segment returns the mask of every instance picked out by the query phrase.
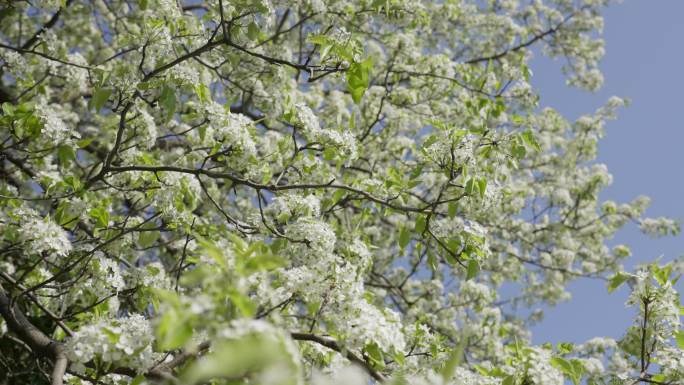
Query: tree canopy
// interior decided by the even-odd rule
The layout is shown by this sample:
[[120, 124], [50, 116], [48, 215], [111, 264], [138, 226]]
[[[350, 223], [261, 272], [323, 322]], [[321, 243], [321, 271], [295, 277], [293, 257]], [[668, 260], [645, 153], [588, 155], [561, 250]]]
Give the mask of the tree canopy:
[[[684, 333], [680, 329], [681, 305], [673, 286], [684, 265], [654, 263], [626, 273], [621, 263], [631, 254], [627, 244], [608, 248], [606, 241], [629, 222], [655, 237], [677, 233], [680, 225], [669, 218], [644, 218], [648, 198], [619, 203], [599, 199], [600, 192], [612, 182], [606, 167], [595, 160], [605, 124], [627, 100], [613, 97], [600, 109], [571, 122], [551, 108], [539, 108], [540, 95], [529, 85], [534, 70], [528, 67], [533, 52], [559, 58], [569, 86], [595, 91], [601, 86], [602, 10], [609, 0], [333, 0], [207, 0], [28, 0], [2, 3], [0, 14], [0, 377], [0, 384], [189, 384], [338, 385], [393, 384], [457, 385], [680, 384], [684, 375]], [[634, 323], [620, 340], [599, 337], [578, 345], [556, 341], [533, 346], [528, 328], [542, 313], [515, 311], [568, 300], [567, 284], [578, 279], [603, 279], [610, 291], [627, 282], [632, 292], [627, 303], [637, 309]]]

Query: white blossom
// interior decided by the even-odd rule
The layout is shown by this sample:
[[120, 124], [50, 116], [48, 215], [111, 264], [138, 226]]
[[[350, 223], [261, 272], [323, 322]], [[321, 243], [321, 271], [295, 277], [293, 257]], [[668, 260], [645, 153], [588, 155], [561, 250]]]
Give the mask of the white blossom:
[[38, 254], [45, 252], [49, 252], [58, 256], [66, 256], [72, 251], [72, 245], [68, 235], [63, 228], [49, 219], [43, 219], [36, 217], [32, 217], [27, 222], [22, 225], [21, 231], [24, 240], [30, 242], [32, 252]]
[[96, 358], [110, 364], [133, 368], [139, 373], [143, 373], [153, 365], [159, 354], [153, 352], [152, 346], [153, 340], [153, 332], [149, 321], [140, 315], [132, 315], [124, 318], [103, 320], [95, 323], [83, 326], [76, 331], [75, 335], [67, 340], [66, 345], [67, 354], [72, 366], [73, 370], [83, 373], [85, 369], [85, 364]]

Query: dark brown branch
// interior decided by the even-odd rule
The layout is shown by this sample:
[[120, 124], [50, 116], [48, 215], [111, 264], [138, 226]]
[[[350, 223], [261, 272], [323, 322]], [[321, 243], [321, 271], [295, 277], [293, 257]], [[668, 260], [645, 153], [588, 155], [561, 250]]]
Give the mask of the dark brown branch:
[[0, 314], [4, 319], [9, 330], [18, 336], [20, 340], [27, 344], [36, 354], [47, 357], [52, 358], [54, 362], [51, 380], [51, 385], [62, 385], [64, 375], [68, 362], [64, 348], [62, 344], [51, 339], [29, 321], [20, 310], [16, 304], [12, 305], [12, 302], [0, 284]]
[[339, 345], [335, 340], [313, 334], [292, 332], [291, 336], [294, 340], [315, 342], [327, 348], [335, 351], [343, 355], [350, 361], [362, 367], [371, 377], [380, 382], [384, 382], [386, 379], [383, 375], [371, 367], [369, 363], [352, 352]]
[[53, 27], [58, 21], [64, 9], [70, 5], [74, 0], [67, 0], [64, 6], [59, 8], [57, 12], [55, 12], [48, 22], [41, 27], [34, 35], [23, 44], [21, 48], [25, 50], [30, 49], [33, 45], [45, 31]]
[[153, 166], [134, 165], [130, 166], [112, 167], [107, 171], [114, 173], [133, 171], [162, 172], [173, 172], [184, 173], [194, 175], [205, 175], [217, 179], [228, 179], [239, 185], [244, 185], [255, 189], [271, 191], [279, 191], [305, 189], [339, 189], [349, 191], [358, 194], [371, 201], [390, 208], [401, 211], [422, 213], [433, 212], [432, 205], [424, 207], [418, 207], [408, 206], [392, 203], [390, 199], [381, 199], [365, 191], [347, 185], [337, 184], [332, 180], [328, 183], [295, 184], [287, 185], [263, 184], [257, 183], [247, 179], [239, 177], [229, 173], [211, 171], [203, 169], [194, 169], [172, 166]]
[[498, 60], [509, 54], [528, 47], [547, 36], [555, 33], [565, 24], [582, 10], [587, 8], [583, 7], [577, 11], [567, 16], [559, 23], [555, 26], [535, 36], [528, 40], [513, 47], [507, 49], [494, 55], [476, 58], [465, 61], [468, 64], [475, 64], [492, 60]]

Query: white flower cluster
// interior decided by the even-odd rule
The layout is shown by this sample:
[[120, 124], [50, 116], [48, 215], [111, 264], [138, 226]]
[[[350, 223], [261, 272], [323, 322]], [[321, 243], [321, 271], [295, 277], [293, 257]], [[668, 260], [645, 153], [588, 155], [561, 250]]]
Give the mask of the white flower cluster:
[[146, 287], [164, 289], [169, 289], [172, 287], [170, 279], [163, 265], [159, 262], [151, 262], [140, 268], [132, 269], [127, 270], [127, 278], [132, 281], [128, 284], [133, 286], [138, 285], [142, 285]]
[[358, 298], [351, 301], [347, 304], [343, 305], [344, 312], [340, 316], [342, 319], [338, 321], [338, 327], [347, 332], [345, 340], [352, 347], [362, 348], [371, 343], [376, 343], [381, 350], [385, 352], [402, 352], [405, 347], [405, 338], [402, 330], [403, 328], [399, 314], [387, 308], [382, 311], [362, 298]]
[[202, 137], [196, 129], [191, 134], [193, 141], [210, 147], [218, 143], [222, 147], [220, 151], [225, 151], [224, 155], [230, 159], [231, 167], [241, 170], [251, 170], [258, 154], [257, 146], [257, 142], [253, 133], [254, 127], [254, 123], [248, 116], [237, 113], [231, 113], [227, 104], [225, 106], [215, 102], [207, 102], [201, 106], [210, 124], [206, 128], [205, 134]]
[[341, 133], [337, 131], [328, 129], [322, 129], [316, 138], [323, 143], [332, 145], [342, 152], [342, 155], [349, 159], [356, 159], [358, 155], [357, 152], [356, 140], [353, 134], [349, 131], [345, 131]]
[[450, 378], [445, 379], [442, 375], [434, 372], [429, 372], [424, 376], [409, 376], [407, 383], [414, 385], [500, 385], [502, 382], [502, 378], [486, 377], [462, 367], [456, 367], [453, 376]]
[[604, 373], [605, 369], [602, 361], [593, 357], [589, 357], [591, 358], [586, 358], [581, 360], [582, 364], [586, 371], [590, 375], [600, 375]]
[[367, 373], [357, 366], [349, 366], [346, 362], [339, 360], [334, 360], [328, 368], [326, 368], [328, 373], [322, 373], [318, 371], [313, 371], [311, 385], [367, 385], [369, 382], [369, 378]]
[[22, 68], [26, 68], [27, 63], [25, 58], [17, 52], [9, 50], [2, 50], [0, 53], [0, 60], [4, 61], [9, 70], [14, 73], [14, 72], [19, 73]]
[[451, 132], [444, 132], [431, 144], [424, 149], [423, 155], [425, 159], [440, 164], [448, 164], [453, 161], [455, 167], [473, 164], [475, 157], [474, 151], [477, 145], [475, 136], [471, 135], [462, 136], [457, 140], [453, 140]]
[[286, 227], [286, 235], [294, 239], [305, 239], [309, 242], [308, 246], [300, 244], [291, 245], [289, 249], [294, 266], [281, 272], [286, 291], [277, 293], [272, 302], [279, 300], [288, 292], [298, 293], [302, 298], [310, 302], [321, 301], [325, 322], [329, 322], [332, 327], [344, 333], [345, 345], [351, 349], [362, 349], [370, 343], [376, 343], [381, 350], [389, 352], [398, 352], [404, 350], [405, 340], [399, 315], [390, 309], [379, 309], [364, 299], [364, 290], [362, 278], [359, 274], [359, 268], [368, 265], [371, 255], [366, 245], [356, 238], [349, 247], [349, 251], [355, 254], [362, 261], [352, 264], [333, 253], [337, 241], [335, 233], [328, 224], [311, 218], [302, 218]]
[[155, 195], [154, 205], [158, 207], [162, 213], [169, 217], [179, 220], [188, 212], [185, 211], [192, 211], [199, 200], [200, 200], [202, 191], [201, 186], [197, 179], [193, 176], [188, 174], [174, 172], [164, 173], [161, 179], [163, 184], [163, 188], [159, 189]]
[[465, 230], [466, 223], [460, 217], [456, 216], [457, 217], [451, 218], [445, 217], [436, 219], [431, 222], [431, 230], [434, 235], [440, 238], [446, 238], [458, 236], [461, 232]]
[[82, 326], [66, 343], [67, 355], [74, 371], [82, 373], [85, 371], [85, 364], [96, 358], [103, 362], [119, 366], [132, 368], [141, 373], [150, 368], [159, 357], [159, 354], [153, 352], [152, 347], [154, 333], [149, 321], [141, 315], [136, 314], [125, 318], [103, 320], [93, 324]]
[[460, 293], [463, 297], [462, 301], [471, 301], [483, 304], [487, 304], [490, 303], [496, 299], [496, 292], [492, 290], [489, 286], [481, 283], [476, 282], [473, 280], [466, 280], [461, 283], [460, 288]]
[[457, 367], [453, 376], [453, 380], [455, 380], [454, 385], [497, 385], [501, 383], [501, 379], [489, 377], [484, 377], [481, 375], [466, 369], [462, 367]]
[[666, 236], [670, 234], [679, 234], [679, 225], [676, 221], [669, 218], [663, 217], [659, 218], [645, 218], [640, 221], [639, 225], [642, 232], [652, 237], [659, 237]]
[[[88, 70], [74, 66], [68, 66], [63, 68], [63, 70], [69, 82], [73, 84], [78, 85], [78, 92], [86, 92], [88, 89], [89, 80], [88, 82]], [[78, 52], [74, 52], [67, 55], [69, 62], [77, 64], [83, 66], [88, 66], [89, 64], [86, 59], [82, 54]]]
[[669, 338], [681, 326], [679, 304], [679, 296], [672, 286], [671, 282], [667, 281], [659, 287], [655, 286], [650, 274], [646, 271], [642, 270], [637, 273], [632, 280], [633, 284], [632, 291], [626, 303], [627, 306], [641, 306], [644, 301], [648, 301], [649, 313], [650, 316], [649, 321], [651, 325], [656, 331], [656, 337], [661, 342]]
[[562, 385], [565, 383], [563, 374], [550, 363], [552, 356], [550, 351], [539, 347], [533, 347], [528, 357], [529, 368], [527, 372], [529, 378], [532, 384], [537, 385]]
[[321, 253], [326, 254], [332, 253], [336, 242], [336, 237], [335, 233], [329, 224], [312, 218], [302, 218], [296, 222], [287, 226], [285, 234], [289, 237], [296, 240], [304, 240], [308, 241], [308, 247], [315, 256], [320, 256]]
[[[91, 276], [80, 286], [85, 290], [89, 291], [95, 295], [98, 299], [104, 298], [114, 293], [120, 292], [126, 288], [126, 284], [123, 276], [120, 270], [118, 263], [106, 257], [100, 252], [96, 252], [96, 256], [91, 264], [92, 269]], [[115, 313], [117, 309], [109, 309]], [[116, 302], [111, 302], [112, 305], [116, 305]]]
[[684, 350], [669, 346], [665, 346], [658, 351], [656, 355], [656, 361], [661, 367], [664, 375], [670, 378], [684, 378]]
[[294, 107], [295, 116], [294, 114], [295, 123], [302, 131], [304, 135], [309, 136], [313, 136], [321, 130], [320, 124], [318, 118], [313, 112], [306, 104], [302, 103], [297, 103]]
[[22, 224], [21, 229], [22, 238], [26, 241], [30, 242], [31, 246], [31, 251], [38, 254], [45, 252], [49, 252], [58, 256], [65, 256], [70, 253], [72, 249], [72, 245], [66, 232], [63, 228], [48, 218], [43, 219], [36, 217], [32, 217]]
[[318, 217], [320, 214], [320, 200], [314, 195], [285, 194], [274, 197], [269, 206], [269, 211], [273, 212], [274, 216], [278, 218], [284, 217], [284, 220], [297, 215], [304, 216]]
[[244, 115], [240, 114], [235, 114], [229, 113], [224, 118], [219, 120], [216, 124], [214, 135], [215, 140], [222, 142], [227, 146], [233, 146], [235, 152], [240, 154], [240, 158], [247, 160], [251, 157], [256, 155], [256, 149], [254, 140], [250, 132], [250, 127], [253, 125], [251, 119]]
[[179, 83], [184, 85], [193, 86], [200, 84], [200, 74], [196, 70], [189, 66], [185, 65], [178, 65], [169, 70], [171, 77]]
[[324, 144], [329, 144], [336, 147], [338, 150], [342, 151], [342, 155], [349, 159], [355, 159], [357, 156], [357, 147], [356, 140], [353, 134], [348, 131], [340, 132], [330, 129], [321, 129], [319, 120], [311, 109], [306, 105], [302, 103], [297, 103], [294, 107], [294, 122], [297, 127], [301, 129], [302, 133], [308, 140], [320, 142]]
[[365, 267], [372, 261], [372, 254], [368, 247], [364, 242], [357, 238], [355, 238], [348, 248], [350, 252], [360, 258], [360, 262], [358, 265]]
[[140, 140], [147, 149], [151, 148], [155, 145], [158, 133], [157, 126], [154, 119], [146, 109], [142, 108], [137, 110], [140, 115], [138, 125], [141, 129], [137, 131], [140, 135]]
[[43, 128], [40, 135], [54, 144], [58, 144], [67, 142], [73, 138], [81, 137], [79, 133], [68, 128], [58, 107], [54, 105], [48, 105], [44, 103], [38, 103], [35, 108], [37, 115], [40, 117], [43, 123]]

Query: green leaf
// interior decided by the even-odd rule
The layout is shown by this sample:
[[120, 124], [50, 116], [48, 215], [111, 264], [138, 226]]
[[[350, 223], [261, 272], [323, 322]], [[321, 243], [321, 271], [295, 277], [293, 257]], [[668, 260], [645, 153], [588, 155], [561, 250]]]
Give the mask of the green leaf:
[[526, 153], [526, 151], [525, 146], [521, 145], [514, 145], [513, 149], [512, 150], [513, 154], [516, 158], [521, 159], [525, 157]]
[[351, 64], [346, 74], [347, 78], [347, 83], [348, 89], [352, 96], [353, 101], [357, 104], [359, 104], [365, 92], [369, 85], [369, 75], [372, 64], [372, 60], [369, 58], [361, 62], [356, 62]]
[[477, 182], [475, 178], [471, 178], [466, 182], [465, 189], [465, 193], [468, 195], [473, 195], [478, 188]]
[[680, 349], [684, 349], [684, 330], [680, 330], [676, 332], [674, 337], [677, 345]]
[[152, 246], [160, 237], [161, 233], [155, 230], [151, 231], [143, 231], [139, 233], [138, 240], [138, 244], [143, 248], [148, 248]]
[[557, 347], [559, 354], [567, 354], [572, 352], [574, 348], [574, 344], [570, 343], [563, 342], [557, 344]]
[[92, 138], [85, 138], [80, 140], [76, 142], [79, 148], [84, 148], [94, 141], [95, 137], [90, 137]]
[[461, 363], [465, 349], [468, 339], [468, 335], [463, 335], [457, 344], [452, 350], [447, 361], [440, 374], [445, 381], [448, 381], [454, 375], [456, 367]]
[[428, 249], [427, 257], [428, 265], [431, 269], [433, 272], [437, 272], [439, 269], [439, 265], [436, 257], [434, 253], [429, 250]]
[[323, 62], [330, 52], [333, 46], [330, 44], [323, 44], [321, 45], [320, 54], [320, 60]]
[[411, 238], [410, 236], [410, 232], [407, 227], [403, 226], [400, 230], [398, 241], [399, 245], [402, 250], [406, 248], [406, 247], [409, 243]]
[[561, 357], [552, 357], [550, 361], [552, 365], [564, 373], [572, 372], [573, 368], [569, 360], [566, 359]]
[[53, 333], [53, 339], [58, 341], [62, 341], [66, 338], [66, 334], [64, 330], [60, 327], [56, 327]]
[[455, 254], [459, 252], [461, 248], [462, 244], [460, 237], [456, 236], [451, 238], [447, 239], [446, 244], [450, 252]]
[[249, 39], [253, 41], [258, 39], [260, 31], [258, 26], [253, 22], [251, 22], [248, 26], [248, 28], [247, 35]]
[[113, 344], [115, 344], [119, 341], [120, 337], [120, 334], [113, 331], [106, 327], [103, 327], [101, 330], [107, 337], [109, 341]]
[[[264, 372], [277, 373], [280, 385], [293, 385], [304, 382], [300, 378], [298, 366], [293, 364], [291, 353], [287, 351], [286, 344], [271, 333], [258, 334], [254, 333], [239, 338], [213, 342], [211, 352], [193, 362], [182, 372], [181, 379], [178, 383], [189, 385], [202, 382], [207, 383], [216, 383], [208, 380], [215, 378], [236, 379], [245, 377], [245, 373], [249, 373], [250, 377], [261, 378], [257, 373]], [[224, 383], [236, 384], [241, 382], [229, 381]]]
[[186, 320], [181, 318], [179, 314], [175, 311], [168, 311], [162, 316], [157, 328], [157, 340], [160, 350], [173, 350], [184, 346], [189, 341], [192, 336], [192, 327]]
[[525, 119], [523, 116], [515, 114], [511, 114], [513, 115], [510, 115], [510, 120], [516, 125], [521, 125], [525, 123]]
[[237, 269], [240, 274], [247, 276], [259, 271], [273, 270], [286, 264], [283, 258], [277, 255], [268, 252], [264, 253], [260, 252], [256, 255], [251, 257], [241, 259], [238, 264]]
[[658, 283], [662, 286], [666, 284], [668, 282], [672, 269], [672, 264], [668, 264], [662, 267], [662, 268], [656, 265], [653, 265], [653, 273], [654, 277]]
[[76, 159], [76, 154], [74, 150], [71, 146], [66, 145], [62, 145], [58, 147], [58, 158], [62, 167], [68, 166], [70, 162]]
[[540, 145], [536, 139], [532, 131], [531, 130], [527, 130], [522, 133], [521, 136], [525, 144], [526, 144], [531, 148], [538, 152], [541, 152], [542, 150]]
[[466, 280], [469, 280], [475, 277], [476, 277], [480, 270], [479, 262], [475, 259], [471, 259], [468, 263], [467, 270], [467, 275]]
[[384, 357], [383, 353], [379, 347], [376, 343], [372, 343], [365, 345], [364, 350], [369, 358], [374, 367], [381, 369], [385, 367]]
[[570, 378], [574, 385], [579, 385], [581, 380], [582, 375], [584, 371], [584, 367], [581, 361], [576, 359], [568, 360], [561, 357], [553, 357], [550, 361], [552, 365], [558, 369], [565, 375]]
[[581, 381], [582, 376], [585, 371], [585, 370], [584, 366], [580, 360], [576, 359], [573, 359], [570, 361], [573, 368], [573, 374], [570, 376], [572, 381], [573, 381], [574, 385], [579, 385]]
[[238, 310], [243, 317], [249, 318], [253, 317], [256, 313], [257, 309], [256, 305], [252, 302], [250, 298], [238, 292], [233, 290], [228, 295], [230, 299], [233, 304]]
[[426, 217], [423, 215], [419, 215], [416, 217], [414, 229], [417, 234], [421, 234], [425, 231], [426, 227]]
[[438, 137], [435, 135], [429, 135], [425, 140], [422, 145], [422, 148], [426, 148], [430, 146], [438, 141]]
[[64, 199], [58, 206], [55, 212], [54, 218], [57, 223], [62, 226], [69, 228], [71, 228], [77, 224], [77, 221], [74, 220], [78, 218], [78, 215], [72, 213], [70, 209], [71, 207], [70, 203]]
[[608, 292], [611, 293], [625, 282], [630, 276], [627, 274], [622, 272], [618, 272], [609, 279], [608, 284]]
[[172, 118], [175, 112], [176, 108], [176, 96], [175, 89], [168, 85], [164, 85], [161, 92], [159, 99], [160, 104], [164, 108], [166, 112], [166, 116], [165, 118], [167, 122]]
[[97, 207], [89, 210], [89, 216], [96, 220], [97, 227], [102, 228], [107, 228], [109, 224], [109, 218], [110, 216], [108, 210], [102, 207]]
[[195, 85], [194, 89], [200, 101], [205, 102], [207, 102], [211, 101], [211, 94], [209, 89], [205, 84], [201, 83], [196, 85]]
[[403, 352], [398, 352], [393, 355], [394, 360], [401, 366], [404, 365], [406, 358]]
[[106, 88], [97, 88], [93, 94], [89, 102], [89, 109], [95, 109], [96, 113], [100, 111], [112, 93], [112, 89]]
[[485, 194], [487, 185], [487, 181], [486, 178], [483, 177], [478, 180], [478, 188], [480, 195], [481, 199], [484, 199]]
[[454, 218], [456, 215], [458, 209], [458, 205], [457, 202], [449, 202], [448, 205], [448, 209], [447, 213], [449, 218]]
[[6, 102], [2, 104], [2, 110], [4, 114], [4, 115], [9, 116], [13, 115], [14, 111], [14, 106], [9, 103]]

